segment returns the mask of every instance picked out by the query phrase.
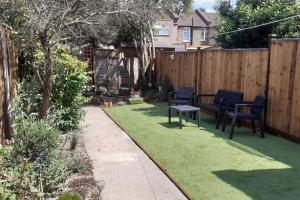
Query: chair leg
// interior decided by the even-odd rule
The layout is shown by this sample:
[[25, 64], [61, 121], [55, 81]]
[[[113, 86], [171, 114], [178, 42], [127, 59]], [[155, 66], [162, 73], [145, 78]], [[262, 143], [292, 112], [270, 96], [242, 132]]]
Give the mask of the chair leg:
[[236, 123], [236, 117], [234, 117], [232, 121], [231, 129], [230, 134], [229, 140], [230, 139], [234, 138], [233, 137], [234, 130]]
[[219, 112], [217, 116], [217, 120], [216, 129], [219, 129], [220, 121], [221, 123], [222, 114]]
[[261, 118], [259, 121], [261, 132], [261, 138], [262, 138], [266, 137], [264, 135], [264, 124]]
[[223, 121], [222, 132], [224, 132], [226, 128], [226, 115], [223, 116]]
[[171, 123], [171, 109], [169, 107], [168, 111], [168, 115], [169, 123]]
[[238, 127], [241, 127], [242, 125], [242, 120], [238, 120]]
[[255, 122], [254, 120], [251, 120], [252, 125], [253, 133], [256, 133], [256, 129]]

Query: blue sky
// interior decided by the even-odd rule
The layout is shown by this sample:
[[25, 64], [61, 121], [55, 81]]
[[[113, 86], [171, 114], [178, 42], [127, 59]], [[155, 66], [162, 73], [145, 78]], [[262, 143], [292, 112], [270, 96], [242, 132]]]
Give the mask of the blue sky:
[[[196, 8], [203, 7], [208, 11], [212, 11], [215, 4], [216, 0], [194, 0], [194, 2], [193, 7]], [[235, 3], [236, 0], [231, 0], [231, 3]]]

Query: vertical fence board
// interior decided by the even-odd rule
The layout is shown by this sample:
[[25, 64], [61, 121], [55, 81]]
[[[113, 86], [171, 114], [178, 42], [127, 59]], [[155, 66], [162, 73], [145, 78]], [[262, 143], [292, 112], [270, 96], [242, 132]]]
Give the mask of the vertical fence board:
[[295, 81], [293, 89], [293, 94], [291, 118], [290, 127], [290, 134], [296, 136], [294, 137], [300, 138], [300, 42], [298, 42], [297, 45], [297, 52], [295, 58]]

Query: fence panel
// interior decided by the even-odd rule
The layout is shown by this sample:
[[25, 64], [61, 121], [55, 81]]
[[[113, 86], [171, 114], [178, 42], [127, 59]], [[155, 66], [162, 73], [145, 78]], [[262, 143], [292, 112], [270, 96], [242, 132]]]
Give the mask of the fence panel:
[[195, 86], [196, 75], [197, 57], [197, 52], [175, 52], [159, 51], [157, 57], [159, 59], [156, 63], [156, 72], [157, 84], [161, 84], [166, 74], [167, 75], [169, 76], [173, 84], [176, 89], [181, 86]]
[[198, 89], [197, 93], [215, 93], [219, 89], [226, 89], [230, 90], [244, 92], [244, 100], [252, 100], [256, 95], [263, 94], [265, 88], [266, 78], [268, 59], [268, 53], [267, 49], [252, 49], [250, 50], [205, 50], [198, 52], [203, 55], [201, 55], [201, 66], [197, 73], [201, 74], [197, 81]]
[[268, 110], [268, 116], [267, 120], [268, 126], [280, 132], [287, 133], [291, 136], [296, 138], [300, 138], [300, 90], [299, 86], [300, 84], [300, 40], [272, 40], [271, 44], [270, 61], [269, 95]]

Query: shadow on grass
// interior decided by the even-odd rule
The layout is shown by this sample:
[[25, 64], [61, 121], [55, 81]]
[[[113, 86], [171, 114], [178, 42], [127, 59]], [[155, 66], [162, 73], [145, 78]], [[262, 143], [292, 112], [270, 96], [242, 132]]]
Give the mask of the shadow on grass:
[[[253, 134], [251, 129], [245, 128], [236, 128], [233, 140], [228, 139], [229, 133], [229, 127], [226, 132], [224, 132], [215, 129], [216, 122], [214, 117], [201, 113], [201, 126], [214, 137], [219, 138], [231, 146], [247, 153], [274, 161], [280, 162], [288, 166], [286, 169], [274, 169], [252, 170], [248, 171], [228, 170], [216, 171], [212, 173], [225, 182], [243, 192], [253, 199], [300, 199], [300, 145], [275, 136], [269, 135], [267, 134], [265, 139], [259, 138], [259, 133]], [[158, 104], [151, 104], [151, 107], [134, 109], [133, 112], [140, 112], [149, 117], [166, 117], [166, 122], [160, 124], [167, 128], [178, 129], [178, 121], [169, 124], [167, 120], [168, 110], [168, 105], [164, 103]], [[189, 121], [195, 124], [195, 129], [197, 126], [196, 121]], [[185, 124], [183, 124], [184, 129]]]
[[274, 169], [258, 170], [246, 171], [228, 170], [213, 172], [217, 177], [225, 181], [232, 186], [243, 192], [252, 199], [256, 199], [263, 200], [263, 199], [270, 200], [268, 199], [277, 200], [296, 200], [300, 199], [300, 187], [299, 182], [295, 182], [295, 175], [299, 174], [299, 169], [290, 168], [288, 169]]

